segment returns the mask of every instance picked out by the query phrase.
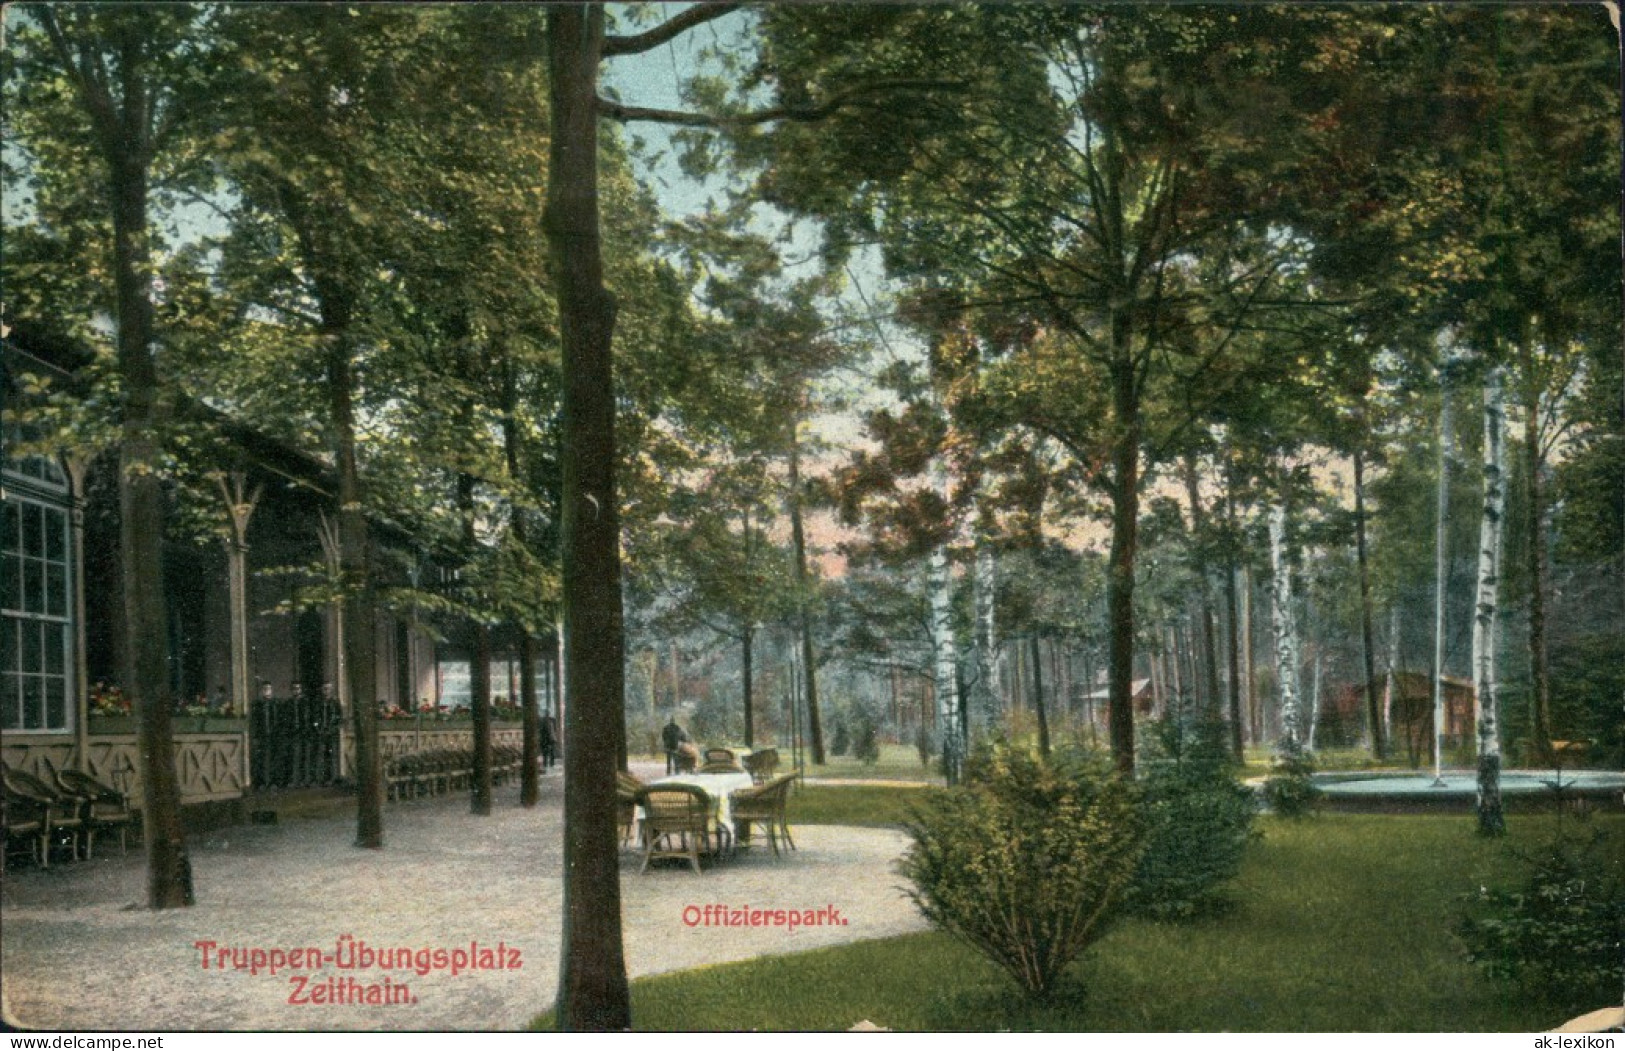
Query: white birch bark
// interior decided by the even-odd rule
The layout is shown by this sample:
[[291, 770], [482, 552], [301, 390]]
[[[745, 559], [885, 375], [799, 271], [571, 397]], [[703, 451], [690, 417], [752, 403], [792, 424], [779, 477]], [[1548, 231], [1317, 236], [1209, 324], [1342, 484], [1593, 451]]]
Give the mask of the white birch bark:
[[1248, 727], [1248, 740], [1255, 748], [1262, 744], [1265, 735], [1255, 695], [1253, 615], [1252, 611], [1253, 589], [1253, 579], [1250, 567], [1244, 565], [1240, 570], [1240, 628], [1239, 632], [1240, 670], [1243, 708]]
[[1496, 658], [1498, 589], [1504, 514], [1504, 398], [1500, 368], [1492, 368], [1485, 377], [1483, 393], [1483, 503], [1481, 515], [1476, 597], [1473, 631], [1473, 655], [1478, 764], [1477, 805], [1480, 833], [1499, 836], [1506, 830], [1499, 783], [1501, 755], [1499, 741]]
[[1284, 506], [1278, 504], [1272, 508], [1269, 526], [1272, 574], [1272, 616], [1275, 639], [1281, 725], [1281, 750], [1290, 755], [1300, 751], [1299, 719], [1299, 646], [1292, 603], [1290, 571], [1285, 551], [1286, 512]]
[[1399, 670], [1401, 613], [1399, 602], [1396, 596], [1390, 609], [1390, 620], [1388, 644], [1388, 659], [1386, 673], [1382, 715], [1384, 736], [1392, 749], [1393, 733], [1392, 709], [1397, 683], [1397, 675]]
[[999, 674], [999, 664], [995, 650], [995, 601], [997, 574], [994, 552], [986, 543], [977, 542], [973, 572], [973, 587], [975, 622], [974, 653], [976, 677], [974, 688], [972, 714], [984, 732], [998, 725], [1001, 713]]
[[957, 782], [962, 749], [959, 734], [959, 704], [956, 670], [956, 649], [951, 616], [951, 579], [946, 550], [939, 545], [931, 554], [929, 584], [931, 600], [932, 643], [934, 648], [935, 688], [939, 731], [946, 775], [950, 784]]
[[1313, 662], [1312, 682], [1309, 705], [1309, 727], [1306, 747], [1312, 752], [1316, 749], [1316, 739], [1321, 703], [1321, 694], [1323, 663], [1323, 654], [1317, 645]]

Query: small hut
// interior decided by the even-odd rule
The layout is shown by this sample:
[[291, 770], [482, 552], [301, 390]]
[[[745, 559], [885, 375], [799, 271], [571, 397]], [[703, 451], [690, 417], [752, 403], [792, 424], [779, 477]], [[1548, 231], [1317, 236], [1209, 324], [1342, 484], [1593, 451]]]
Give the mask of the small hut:
[[[1390, 746], [1396, 752], [1402, 748], [1414, 766], [1430, 758], [1433, 748], [1433, 678], [1428, 672], [1400, 671], [1378, 680], [1378, 692], [1387, 721]], [[1361, 739], [1366, 723], [1366, 684], [1355, 682], [1331, 691], [1322, 703], [1316, 740], [1322, 745], [1353, 745]], [[1470, 745], [1475, 731], [1475, 689], [1470, 680], [1446, 675], [1443, 680], [1444, 713], [1443, 745], [1447, 749]]]

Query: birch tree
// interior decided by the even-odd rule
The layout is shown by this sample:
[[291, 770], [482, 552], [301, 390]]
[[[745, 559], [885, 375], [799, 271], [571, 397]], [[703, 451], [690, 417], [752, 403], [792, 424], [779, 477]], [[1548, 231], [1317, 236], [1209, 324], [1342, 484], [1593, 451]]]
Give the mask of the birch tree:
[[1504, 446], [1504, 397], [1500, 367], [1492, 367], [1485, 376], [1483, 387], [1483, 498], [1480, 527], [1476, 598], [1473, 631], [1473, 661], [1476, 696], [1478, 830], [1482, 835], [1499, 836], [1506, 832], [1500, 789], [1500, 752], [1496, 662], [1497, 614], [1505, 491]]
[[1276, 650], [1277, 675], [1279, 685], [1281, 730], [1280, 751], [1287, 756], [1296, 756], [1301, 750], [1299, 723], [1299, 642], [1293, 605], [1290, 564], [1286, 549], [1286, 507], [1278, 502], [1272, 507], [1269, 522], [1269, 532], [1272, 575], [1271, 608]]
[[957, 783], [963, 751], [960, 733], [961, 719], [957, 669], [957, 643], [953, 626], [951, 594], [952, 584], [946, 545], [937, 545], [930, 554], [929, 581], [931, 601], [931, 635], [933, 644], [938, 727], [941, 735], [941, 751], [945, 775], [950, 785]]

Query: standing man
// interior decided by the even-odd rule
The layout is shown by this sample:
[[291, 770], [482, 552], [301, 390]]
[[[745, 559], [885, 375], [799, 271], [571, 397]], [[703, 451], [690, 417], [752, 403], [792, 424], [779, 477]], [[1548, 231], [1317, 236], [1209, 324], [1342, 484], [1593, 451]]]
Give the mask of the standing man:
[[543, 772], [552, 767], [556, 760], [556, 735], [553, 717], [547, 713], [543, 713], [540, 720], [539, 729], [539, 749]]
[[679, 745], [688, 740], [688, 734], [678, 725], [674, 714], [662, 732], [662, 740], [666, 755], [666, 773], [669, 775], [677, 772], [677, 757]]

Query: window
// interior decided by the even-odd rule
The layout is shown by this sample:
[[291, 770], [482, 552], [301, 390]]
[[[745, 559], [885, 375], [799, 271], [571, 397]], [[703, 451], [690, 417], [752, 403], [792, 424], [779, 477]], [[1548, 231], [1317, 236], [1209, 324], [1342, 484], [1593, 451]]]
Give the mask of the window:
[[64, 731], [70, 728], [72, 619], [68, 511], [7, 492], [3, 501], [3, 527], [0, 532], [4, 563], [0, 565], [0, 728], [9, 731]]

